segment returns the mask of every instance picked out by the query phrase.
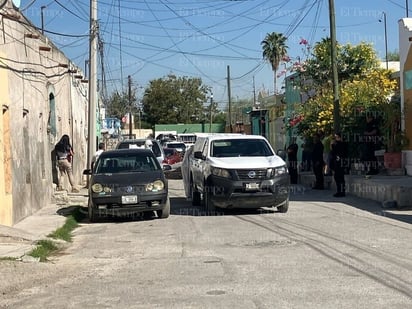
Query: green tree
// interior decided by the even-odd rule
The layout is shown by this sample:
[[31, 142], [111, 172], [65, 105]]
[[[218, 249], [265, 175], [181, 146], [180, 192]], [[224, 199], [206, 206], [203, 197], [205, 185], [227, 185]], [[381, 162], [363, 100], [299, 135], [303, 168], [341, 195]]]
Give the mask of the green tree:
[[129, 94], [125, 92], [119, 93], [120, 92], [115, 92], [111, 94], [105, 106], [106, 110], [106, 117], [112, 117], [122, 119], [122, 117], [130, 112], [135, 115], [138, 111], [138, 109], [135, 103], [136, 101], [136, 90], [132, 89], [129, 101]]
[[400, 57], [399, 52], [396, 48], [393, 52], [388, 52], [388, 61], [400, 61]]
[[168, 76], [150, 81], [149, 86], [145, 91], [142, 102], [146, 120], [152, 126], [156, 124], [167, 124], [188, 123], [197, 122], [198, 119], [203, 118], [206, 111], [203, 105], [207, 99], [207, 94], [210, 88], [203, 84], [201, 78], [178, 77], [171, 74]]
[[[337, 54], [337, 65], [339, 82], [352, 79], [356, 76], [361, 76], [371, 69], [379, 67], [379, 60], [371, 44], [367, 43], [360, 43], [359, 45], [355, 45], [348, 44], [344, 45], [336, 44]], [[331, 83], [331, 78], [332, 74], [331, 69], [331, 57], [330, 53], [331, 47], [331, 42], [330, 38], [324, 38], [314, 46], [313, 51], [311, 55], [302, 66], [301, 72], [305, 80], [311, 80], [310, 87], [321, 88], [328, 87]]]
[[272, 32], [267, 34], [265, 38], [261, 43], [263, 51], [263, 58], [270, 63], [272, 70], [274, 73], [274, 93], [277, 94], [277, 72], [279, 65], [283, 58], [287, 55], [287, 51], [288, 47], [286, 43], [287, 38], [281, 33]]
[[[373, 111], [377, 113], [388, 103], [388, 99], [394, 92], [397, 83], [390, 78], [390, 71], [379, 68], [379, 60], [375, 51], [370, 44], [360, 43], [359, 45], [353, 46], [349, 44], [343, 46], [339, 44], [337, 53], [338, 67], [338, 73], [340, 85], [340, 111], [343, 131], [352, 136], [359, 132], [364, 124], [366, 111]], [[298, 125], [297, 129], [300, 134], [307, 137], [312, 135], [316, 131], [322, 130], [327, 135], [332, 133], [333, 127], [333, 93], [330, 68], [330, 40], [325, 39], [315, 45], [312, 57], [304, 64], [302, 76], [305, 81], [303, 88], [308, 92], [312, 91], [312, 95], [300, 108], [299, 113], [303, 120]]]

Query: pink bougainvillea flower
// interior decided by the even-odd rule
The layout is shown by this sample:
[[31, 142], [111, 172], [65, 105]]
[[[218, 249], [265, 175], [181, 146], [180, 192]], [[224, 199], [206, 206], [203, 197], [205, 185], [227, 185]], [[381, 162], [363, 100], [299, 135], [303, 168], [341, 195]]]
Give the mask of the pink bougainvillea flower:
[[287, 62], [288, 62], [292, 59], [287, 55], [285, 55], [282, 59], [282, 61]]

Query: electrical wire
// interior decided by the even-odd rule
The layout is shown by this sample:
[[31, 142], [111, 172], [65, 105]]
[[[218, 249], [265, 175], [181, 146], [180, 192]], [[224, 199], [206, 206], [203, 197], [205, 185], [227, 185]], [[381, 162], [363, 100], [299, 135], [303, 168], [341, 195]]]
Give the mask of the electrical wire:
[[[189, 57], [186, 56], [188, 55], [184, 55], [185, 59], [187, 59], [189, 63], [191, 63], [196, 70], [203, 76], [216, 83], [216, 84], [220, 84], [218, 82], [203, 72]], [[170, 37], [170, 41], [180, 50], [173, 38]], [[163, 27], [163, 28], [165, 32], [169, 35], [169, 31], [163, 26], [161, 22], [158, 23]], [[157, 20], [157, 17], [155, 13], [153, 11], [152, 14]], [[146, 0], [145, 1], [145, 2], [148, 8], [150, 9], [150, 7], [147, 2]]]
[[[112, 77], [120, 72], [120, 79], [123, 83], [123, 70], [135, 68], [135, 75], [152, 65], [165, 69], [192, 74], [184, 70], [178, 70], [175, 64], [163, 64], [174, 55], [181, 55], [187, 65], [194, 68], [196, 72], [208, 80], [222, 84], [221, 79], [211, 76], [202, 66], [203, 59], [214, 59], [222, 65], [229, 61], [245, 61], [247, 69], [231, 79], [237, 83], [235, 87], [244, 82], [246, 86], [250, 76], [258, 74], [266, 67], [260, 56], [261, 50], [253, 45], [242, 44], [242, 39], [253, 33], [256, 37], [268, 28], [285, 28], [284, 34], [289, 37], [299, 29], [309, 28], [308, 40], [315, 37], [318, 29], [321, 13], [321, 5], [324, 1], [306, 0], [296, 10], [288, 11], [285, 6], [289, 1], [284, 0], [277, 3], [268, 0], [252, 1], [216, 1], [210, 0], [186, 1], [166, 0], [158, 1], [150, 0], [142, 1], [118, 0], [115, 7], [115, 0], [99, 0], [99, 12], [104, 19], [99, 20], [101, 41], [105, 49], [101, 56], [101, 70], [105, 76]], [[71, 10], [82, 23], [87, 21], [87, 1], [71, 0], [64, 2], [53, 0], [54, 6], [60, 6], [63, 11]], [[72, 37], [77, 39], [56, 44], [63, 49], [73, 49], [85, 43], [89, 36], [88, 34], [82, 35], [68, 34], [45, 30], [47, 34], [59, 37]], [[284, 18], [291, 15], [294, 17], [290, 23], [281, 23]], [[88, 56], [86, 52], [71, 58], [79, 60]], [[303, 25], [310, 15], [313, 23], [309, 26]], [[134, 26], [136, 31], [122, 31], [128, 26]], [[125, 56], [132, 57], [135, 61], [124, 63]], [[106, 78], [102, 76], [102, 81], [119, 80], [119, 78]], [[283, 17], [276, 13], [282, 10], [289, 13]], [[119, 62], [113, 61], [115, 52], [120, 56]], [[31, 8], [35, 1], [31, 1], [24, 9]], [[202, 40], [213, 43], [202, 47]], [[224, 18], [212, 15], [223, 13]], [[201, 56], [202, 60], [195, 59]], [[340, 26], [350, 27], [355, 25]]]
[[78, 18], [83, 21], [87, 22], [89, 20], [82, 17], [70, 10], [65, 6], [58, 1], [59, 0], [54, 0], [56, 3], [66, 11], [72, 15]]
[[33, 5], [37, 0], [32, 0], [32, 1], [28, 3], [25, 7], [20, 9], [21, 12], [24, 12], [25, 11]]
[[4, 5], [5, 6], [8, 1], [9, 0], [3, 0], [3, 3], [0, 4], [0, 10], [3, 9]]
[[[87, 10], [82, 7], [81, 5], [82, 1], [79, 2], [78, 0], [72, 1], [74, 0], [69, 0], [70, 3], [79, 10], [79, 14], [80, 12], [84, 17], [87, 20], [89, 20], [89, 7], [86, 8], [88, 8]], [[90, 2], [82, 0], [84, 1], [82, 2], [90, 3]]]

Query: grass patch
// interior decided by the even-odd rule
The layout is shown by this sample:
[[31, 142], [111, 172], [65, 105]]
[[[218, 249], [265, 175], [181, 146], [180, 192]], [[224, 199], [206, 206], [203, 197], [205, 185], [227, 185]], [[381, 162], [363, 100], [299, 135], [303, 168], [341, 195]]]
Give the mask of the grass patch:
[[0, 257], [0, 261], [16, 261], [16, 258], [14, 257]]
[[79, 207], [78, 207], [73, 210], [73, 211], [67, 218], [65, 224], [47, 236], [56, 239], [61, 239], [65, 241], [70, 242], [72, 239], [72, 234], [71, 232], [78, 226], [78, 222], [80, 222], [83, 218], [84, 220], [85, 215], [81, 212]]
[[67, 219], [64, 225], [56, 230], [47, 236], [56, 239], [62, 239], [62, 240], [70, 242], [72, 240], [72, 236], [71, 232], [78, 226], [78, 222], [74, 219], [74, 217], [70, 215]]
[[[76, 207], [67, 218], [65, 224], [47, 236], [56, 239], [60, 239], [69, 242], [72, 240], [72, 231], [77, 227], [79, 222], [85, 217], [85, 214], [80, 211], [80, 207]], [[41, 240], [36, 243], [36, 248], [31, 251], [28, 255], [40, 259], [40, 262], [44, 262], [47, 261], [47, 257], [59, 250], [59, 246], [52, 240]]]
[[54, 252], [58, 250], [58, 247], [53, 241], [49, 240], [39, 240], [37, 244], [36, 248], [31, 251], [28, 255], [33, 256], [31, 257], [39, 258], [41, 262], [43, 262], [47, 261], [47, 257]]

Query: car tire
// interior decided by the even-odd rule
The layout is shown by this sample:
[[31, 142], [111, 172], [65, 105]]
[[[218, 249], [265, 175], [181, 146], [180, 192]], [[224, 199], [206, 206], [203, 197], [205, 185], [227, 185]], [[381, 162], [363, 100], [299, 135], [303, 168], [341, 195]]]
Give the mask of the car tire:
[[159, 218], [164, 219], [169, 217], [170, 213], [170, 200], [168, 196], [165, 205], [162, 210], [157, 210], [156, 213], [158, 217]]
[[213, 190], [213, 187], [209, 186], [205, 186], [204, 188], [203, 201], [203, 205], [205, 210], [208, 215], [213, 215], [215, 212], [216, 208], [211, 198], [212, 194], [211, 190]]
[[287, 199], [282, 205], [277, 207], [278, 211], [281, 213], [286, 213], [288, 211], [289, 205], [289, 199]]
[[93, 203], [89, 197], [88, 204], [88, 218], [90, 223], [96, 222], [98, 219], [98, 215], [95, 208]]
[[191, 182], [190, 188], [191, 192], [192, 204], [192, 206], [200, 206], [201, 204], [201, 196], [200, 192], [196, 191], [196, 190]]

